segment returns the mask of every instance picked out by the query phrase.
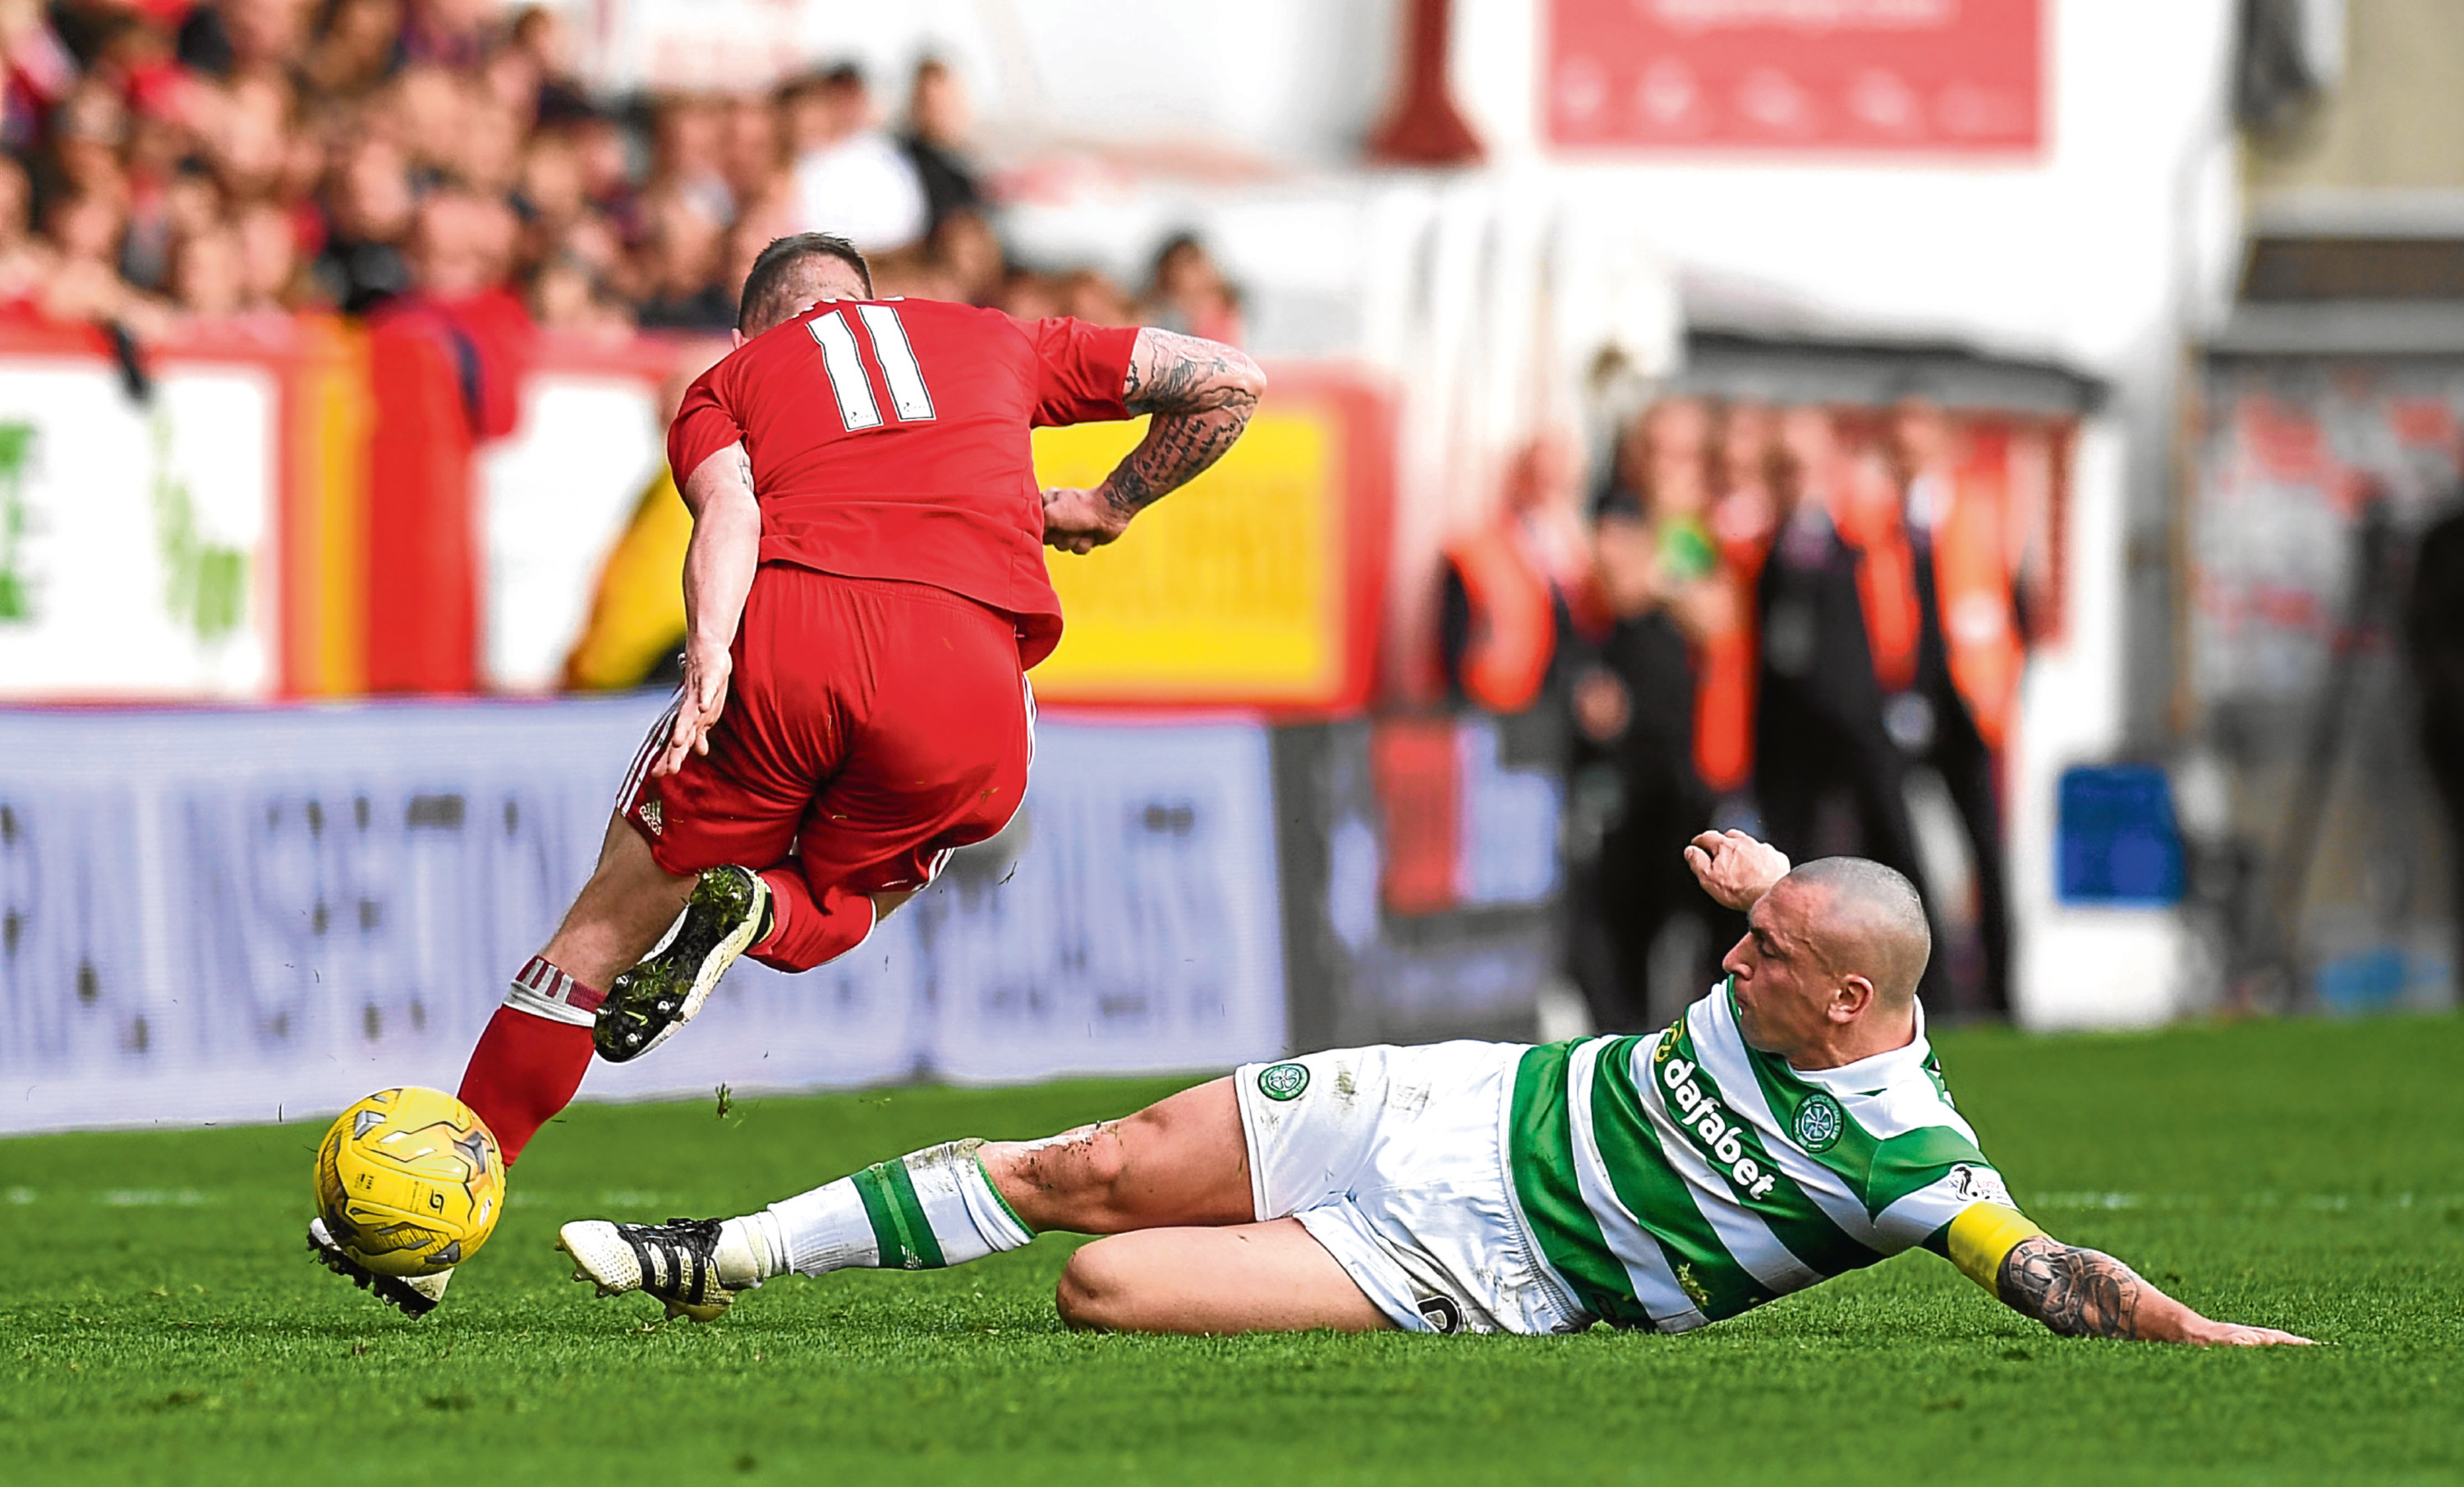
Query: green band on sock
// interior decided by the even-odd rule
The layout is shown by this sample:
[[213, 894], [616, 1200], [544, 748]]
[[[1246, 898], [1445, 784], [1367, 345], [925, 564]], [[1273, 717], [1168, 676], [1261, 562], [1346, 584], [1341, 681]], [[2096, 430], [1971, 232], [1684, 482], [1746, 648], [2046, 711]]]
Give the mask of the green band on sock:
[[890, 1189], [890, 1211], [899, 1224], [899, 1238], [903, 1238], [914, 1258], [907, 1267], [911, 1270], [936, 1270], [947, 1263], [941, 1255], [941, 1241], [932, 1236], [932, 1218], [924, 1218], [924, 1201], [916, 1197], [916, 1183], [907, 1173], [907, 1158], [882, 1164]]
[[986, 1187], [1001, 1210], [1021, 1231], [1032, 1238], [1039, 1232], [1032, 1226], [1023, 1221], [1008, 1202], [979, 1155], [975, 1162]]
[[876, 1263], [884, 1269], [921, 1269], [921, 1259], [910, 1245], [885, 1170], [889, 1163], [860, 1170], [850, 1179], [862, 1203], [874, 1236], [878, 1255]]

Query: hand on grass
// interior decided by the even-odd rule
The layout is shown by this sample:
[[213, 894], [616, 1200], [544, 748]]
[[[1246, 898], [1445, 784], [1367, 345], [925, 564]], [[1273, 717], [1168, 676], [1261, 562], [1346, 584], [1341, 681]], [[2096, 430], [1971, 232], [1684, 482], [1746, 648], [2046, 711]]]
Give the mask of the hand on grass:
[[2215, 1321], [2201, 1318], [2187, 1329], [2183, 1341], [2193, 1345], [2210, 1346], [2317, 1345], [2312, 1340], [2280, 1330], [2254, 1325]]

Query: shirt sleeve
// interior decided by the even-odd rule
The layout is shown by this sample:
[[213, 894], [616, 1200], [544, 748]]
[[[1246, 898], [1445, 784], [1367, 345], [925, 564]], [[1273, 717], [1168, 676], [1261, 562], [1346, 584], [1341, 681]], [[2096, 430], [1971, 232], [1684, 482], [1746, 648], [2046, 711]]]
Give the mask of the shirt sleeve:
[[1128, 418], [1122, 395], [1137, 334], [1136, 327], [1102, 327], [1072, 318], [1063, 317], [1020, 323], [1035, 344], [1038, 364], [1034, 420], [1037, 427]]
[[727, 363], [705, 371], [688, 389], [668, 433], [668, 457], [677, 489], [682, 492], [693, 472], [705, 459], [743, 438], [741, 427], [724, 401], [717, 375]]
[[1940, 1255], [1947, 1255], [1949, 1224], [1975, 1204], [1991, 1204], [2009, 1210], [2019, 1210], [2000, 1174], [1972, 1154], [1966, 1162], [1949, 1162], [1873, 1215], [1873, 1225], [1900, 1245], [1923, 1245]]

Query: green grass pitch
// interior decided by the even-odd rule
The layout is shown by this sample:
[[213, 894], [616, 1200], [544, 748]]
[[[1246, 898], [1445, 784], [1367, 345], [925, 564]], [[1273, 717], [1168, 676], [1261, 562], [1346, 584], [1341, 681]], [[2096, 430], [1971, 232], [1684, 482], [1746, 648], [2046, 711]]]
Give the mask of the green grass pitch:
[[2026, 1206], [2059, 1237], [2114, 1251], [2206, 1312], [2305, 1331], [2332, 1347], [2217, 1353], [2056, 1339], [2004, 1312], [1940, 1261], [1917, 1254], [1689, 1337], [1145, 1339], [1064, 1333], [1048, 1299], [1068, 1238], [952, 1272], [777, 1281], [716, 1325], [646, 1327], [649, 1300], [594, 1301], [549, 1248], [555, 1224], [573, 1216], [733, 1212], [938, 1138], [1035, 1135], [1133, 1107], [1175, 1082], [1075, 1082], [1008, 1091], [911, 1090], [737, 1102], [579, 1109], [542, 1136], [517, 1174], [507, 1220], [434, 1318], [410, 1323], [316, 1268], [299, 1246], [319, 1121], [272, 1128], [84, 1134], [0, 1142], [0, 1481], [45, 1482], [695, 1483], [739, 1481], [1233, 1482], [1264, 1487], [1316, 1480], [1903, 1482], [2464, 1481], [2464, 1019], [2193, 1027], [2143, 1036], [2035, 1040], [1991, 1032], [1940, 1039], [1950, 1084]]

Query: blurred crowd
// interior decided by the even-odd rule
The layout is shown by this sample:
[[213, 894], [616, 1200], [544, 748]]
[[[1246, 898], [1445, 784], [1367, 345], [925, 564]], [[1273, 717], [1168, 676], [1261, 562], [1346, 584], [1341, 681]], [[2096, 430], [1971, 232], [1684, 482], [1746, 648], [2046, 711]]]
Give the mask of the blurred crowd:
[[[2008, 1012], [2010, 952], [1995, 761], [2010, 722], [2023, 653], [2020, 522], [1969, 430], [1933, 404], [1913, 399], [1885, 410], [1840, 410], [1678, 395], [1660, 399], [1622, 428], [1586, 501], [1575, 454], [1563, 440], [1538, 440], [1515, 463], [1499, 521], [1449, 547], [1440, 635], [1447, 677], [1458, 698], [1496, 712], [1555, 711], [1570, 737], [1572, 970], [1602, 1030], [1657, 1028], [1707, 983], [1745, 924], [1699, 892], [1682, 852], [1698, 832], [1734, 827], [1755, 831], [1797, 858], [1851, 852], [1894, 865], [1925, 889], [1939, 944], [1926, 988], [1930, 1007], [1990, 1017]], [[1909, 787], [1917, 770], [1931, 770], [1964, 828], [1971, 875], [1955, 905], [1921, 859]], [[1943, 931], [1955, 919], [1966, 935], [1963, 954]]]
[[1238, 300], [1201, 244], [1183, 236], [1163, 245], [1141, 295], [1092, 269], [1039, 273], [1009, 261], [968, 142], [969, 105], [959, 75], [932, 57], [914, 67], [894, 129], [859, 67], [840, 63], [757, 92], [605, 100], [577, 78], [565, 21], [545, 9], [505, 12], [484, 0], [0, 0], [6, 114], [0, 114], [0, 314], [121, 324], [142, 339], [181, 323], [319, 309], [363, 316], [407, 297], [450, 305], [488, 295], [510, 300], [541, 328], [619, 338], [639, 327], [710, 332], [730, 327], [744, 267], [771, 237], [810, 229], [846, 233], [872, 256], [880, 292], [968, 300], [1028, 316], [1067, 313], [1109, 323], [1155, 322], [1237, 340]]

